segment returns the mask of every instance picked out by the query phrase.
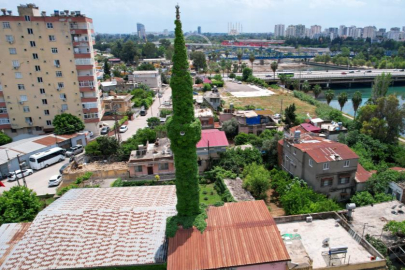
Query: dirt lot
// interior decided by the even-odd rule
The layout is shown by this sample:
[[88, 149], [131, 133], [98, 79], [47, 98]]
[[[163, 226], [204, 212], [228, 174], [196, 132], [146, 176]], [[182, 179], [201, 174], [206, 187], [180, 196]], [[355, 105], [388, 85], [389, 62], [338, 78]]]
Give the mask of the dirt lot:
[[300, 100], [292, 96], [293, 95], [282, 90], [271, 89], [275, 94], [270, 96], [258, 97], [251, 97], [241, 98], [235, 97], [231, 94], [222, 89], [221, 92], [221, 96], [225, 102], [225, 108], [229, 108], [229, 104], [233, 103], [235, 108], [243, 109], [244, 105], [253, 105], [258, 108], [267, 109], [271, 110], [275, 113], [280, 113], [281, 107], [281, 100], [283, 104], [283, 110], [288, 106], [295, 102], [297, 110], [297, 115], [305, 115], [308, 113], [312, 116], [316, 116], [315, 111], [316, 107]]
[[[269, 72], [269, 74], [273, 74], [273, 72], [270, 67], [270, 64], [275, 60], [264, 60], [264, 65], [260, 65], [260, 60], [255, 60], [253, 66], [253, 71], [256, 72]], [[281, 71], [286, 70], [293, 69], [305, 66], [304, 64], [291, 62], [283, 63], [282, 62], [278, 64], [278, 68], [277, 71]], [[242, 60], [242, 62], [246, 63], [249, 68], [252, 68], [251, 62], [248, 60]]]

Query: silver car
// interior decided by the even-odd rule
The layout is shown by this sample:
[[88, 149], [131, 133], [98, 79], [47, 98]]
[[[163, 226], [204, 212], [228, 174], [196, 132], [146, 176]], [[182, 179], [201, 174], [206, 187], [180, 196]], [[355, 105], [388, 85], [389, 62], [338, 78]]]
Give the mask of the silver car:
[[16, 178], [20, 179], [29, 175], [33, 174], [33, 170], [31, 169], [25, 169], [21, 170], [17, 170], [13, 172], [10, 172], [8, 176], [8, 182], [15, 181], [18, 179]]

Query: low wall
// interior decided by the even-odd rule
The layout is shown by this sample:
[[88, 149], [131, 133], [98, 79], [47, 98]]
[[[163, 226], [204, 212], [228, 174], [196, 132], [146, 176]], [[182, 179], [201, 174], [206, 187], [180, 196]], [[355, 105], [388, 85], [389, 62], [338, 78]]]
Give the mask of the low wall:
[[[113, 170], [104, 170], [90, 171], [94, 174], [89, 178], [92, 179], [109, 179], [120, 178], [125, 179], [129, 178], [129, 171], [126, 169], [117, 169]], [[74, 183], [78, 177], [83, 175], [82, 171], [77, 173], [64, 173], [63, 176], [63, 180], [60, 187], [64, 187]]]

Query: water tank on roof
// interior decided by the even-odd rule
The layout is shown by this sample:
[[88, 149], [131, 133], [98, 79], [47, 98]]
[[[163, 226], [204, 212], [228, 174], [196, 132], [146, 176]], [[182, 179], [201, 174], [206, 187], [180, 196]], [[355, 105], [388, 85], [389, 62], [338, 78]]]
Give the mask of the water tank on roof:
[[294, 137], [295, 139], [299, 139], [300, 137], [301, 131], [298, 130], [294, 132]]

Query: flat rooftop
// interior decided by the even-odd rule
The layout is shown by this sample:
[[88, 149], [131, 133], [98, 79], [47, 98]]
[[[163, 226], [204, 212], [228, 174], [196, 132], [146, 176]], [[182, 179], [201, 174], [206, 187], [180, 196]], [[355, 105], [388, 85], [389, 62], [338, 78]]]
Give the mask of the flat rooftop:
[[[348, 251], [346, 255], [346, 260], [344, 260], [344, 254], [333, 255], [334, 259], [330, 261], [330, 266], [334, 265], [334, 266], [347, 264], [350, 256], [350, 264], [369, 262], [372, 255], [349, 234], [347, 230], [340, 225], [336, 225], [336, 222], [334, 218], [329, 218], [325, 219], [315, 219], [311, 222], [301, 221], [297, 221], [282, 223], [281, 224], [276, 221], [279, 230], [282, 236], [291, 257], [291, 262], [301, 263], [302, 259], [301, 255], [307, 253], [313, 262], [313, 269], [329, 267], [329, 255], [323, 255], [323, 252], [328, 252], [330, 247], [324, 247], [322, 241], [327, 238], [330, 238], [329, 246], [331, 247], [344, 246], [348, 247]], [[296, 240], [300, 240], [303, 245], [297, 244]], [[289, 239], [285, 236], [288, 235]], [[290, 251], [295, 251], [291, 253]]]
[[[391, 236], [390, 232], [383, 232], [382, 230], [385, 224], [392, 220], [395, 221], [405, 221], [405, 214], [398, 213], [399, 209], [405, 212], [405, 206], [400, 202], [396, 200], [394, 201], [386, 202], [367, 206], [359, 207], [354, 210], [353, 217], [351, 224], [357, 233], [362, 234], [363, 228], [364, 228], [364, 234], [368, 234], [375, 237], [379, 237], [382, 236], [381, 239], [385, 244], [390, 245], [394, 244], [395, 238]], [[364, 226], [367, 223], [365, 227]]]
[[131, 155], [129, 161], [131, 163], [141, 162], [147, 160], [154, 160], [160, 158], [168, 158], [172, 159], [173, 157], [170, 146], [170, 140], [167, 138], [160, 138], [157, 142], [149, 144], [147, 146], [143, 154], [140, 153], [144, 150], [143, 149], [135, 150], [131, 152]]

